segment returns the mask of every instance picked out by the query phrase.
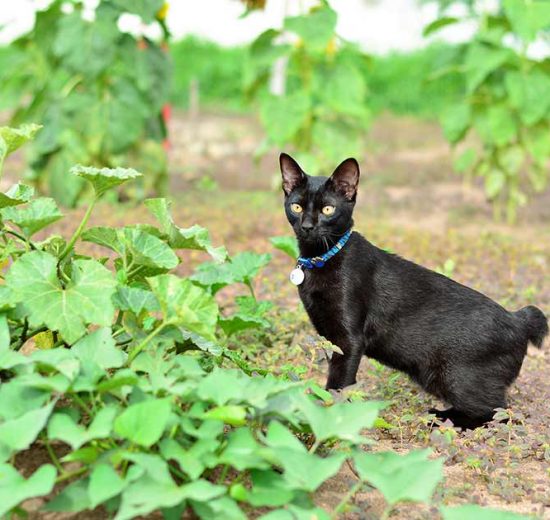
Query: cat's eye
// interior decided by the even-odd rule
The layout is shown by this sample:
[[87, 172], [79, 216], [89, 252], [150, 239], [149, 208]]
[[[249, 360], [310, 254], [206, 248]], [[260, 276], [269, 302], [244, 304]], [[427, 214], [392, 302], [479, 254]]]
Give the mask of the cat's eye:
[[302, 212], [303, 210], [300, 204], [294, 203], [290, 205], [290, 207], [292, 212], [298, 214]]
[[330, 216], [334, 214], [336, 208], [334, 207], [336, 206], [329, 205], [322, 207], [322, 213], [326, 216]]

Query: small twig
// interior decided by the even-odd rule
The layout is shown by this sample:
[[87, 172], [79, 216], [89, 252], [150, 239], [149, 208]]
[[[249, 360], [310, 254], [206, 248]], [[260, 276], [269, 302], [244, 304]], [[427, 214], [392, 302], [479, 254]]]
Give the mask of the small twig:
[[332, 519], [336, 519], [339, 515], [344, 509], [348, 503], [361, 488], [365, 484], [361, 481], [354, 484], [349, 490], [334, 510], [331, 516]]

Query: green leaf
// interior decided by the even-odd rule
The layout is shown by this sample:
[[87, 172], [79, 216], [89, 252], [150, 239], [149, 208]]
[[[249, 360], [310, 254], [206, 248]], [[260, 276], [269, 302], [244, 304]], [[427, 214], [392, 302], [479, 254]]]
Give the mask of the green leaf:
[[79, 371], [80, 365], [73, 352], [61, 347], [44, 350], [37, 350], [31, 353], [32, 360], [39, 366], [44, 365], [62, 374], [71, 381], [74, 380]]
[[251, 432], [250, 428], [245, 427], [237, 429], [230, 434], [227, 441], [227, 445], [220, 456], [220, 463], [230, 465], [238, 471], [243, 471], [252, 468], [268, 469], [269, 465], [261, 454], [261, 448]]
[[346, 457], [345, 454], [332, 455], [325, 458], [307, 452], [297, 451], [285, 448], [278, 448], [273, 451], [284, 471], [284, 478], [292, 487], [306, 491], [313, 492], [317, 490], [321, 484], [336, 474], [337, 474]]
[[73, 262], [71, 278], [64, 288], [60, 284], [57, 273], [57, 259], [52, 255], [38, 251], [23, 254], [12, 266], [6, 277], [6, 281], [17, 302], [21, 302], [29, 319], [31, 326], [38, 327], [44, 324], [53, 330], [59, 331], [68, 343], [73, 343], [86, 333], [86, 324], [111, 325], [114, 313], [114, 309], [111, 299], [116, 284], [110, 271], [95, 260], [77, 260]]
[[28, 448], [45, 426], [55, 404], [56, 403], [52, 402], [44, 407], [27, 412], [21, 416], [13, 419], [10, 419], [0, 424], [0, 462], [4, 462], [14, 453]]
[[337, 20], [337, 14], [327, 4], [323, 4], [317, 8], [311, 10], [309, 14], [298, 16], [285, 18], [284, 23], [284, 28], [298, 35], [303, 41], [306, 48], [318, 51], [323, 51], [327, 46], [330, 40], [333, 38]]
[[0, 192], [0, 209], [25, 203], [29, 201], [34, 194], [34, 189], [30, 186], [23, 184], [19, 183], [14, 185], [4, 194]]
[[91, 505], [87, 490], [88, 486], [88, 479], [82, 479], [71, 483], [66, 487], [43, 507], [44, 511], [63, 512], [79, 512], [89, 509]]
[[270, 447], [277, 448], [284, 448], [295, 451], [306, 453], [306, 448], [287, 428], [277, 421], [271, 421], [269, 424], [266, 438], [266, 442]]
[[298, 244], [296, 238], [291, 236], [279, 236], [275, 237], [272, 237], [269, 239], [273, 246], [278, 249], [282, 251], [295, 260], [298, 258], [299, 254]]
[[113, 297], [113, 301], [116, 307], [124, 311], [131, 311], [139, 315], [143, 310], [151, 311], [156, 311], [161, 309], [155, 296], [151, 291], [137, 287], [130, 287], [121, 285], [117, 287], [117, 291]]
[[212, 296], [203, 289], [193, 284], [190, 280], [167, 274], [148, 278], [148, 282], [160, 305], [165, 320], [203, 336], [208, 339], [214, 340], [218, 314], [218, 307]]
[[61, 17], [57, 24], [53, 46], [54, 55], [61, 60], [61, 66], [73, 72], [82, 74], [86, 77], [95, 77], [113, 63], [117, 46], [116, 41], [119, 36], [119, 31], [117, 25], [116, 13], [109, 14], [105, 9], [97, 9], [93, 23], [82, 18], [81, 10], [76, 10], [72, 13]]
[[227, 496], [223, 496], [214, 500], [197, 502], [192, 500], [193, 509], [202, 520], [217, 520], [221, 518], [225, 520], [247, 520], [247, 516], [243, 512], [238, 506], [236, 502]]
[[505, 13], [511, 24], [514, 32], [527, 42], [533, 41], [541, 30], [550, 28], [550, 4], [545, 0], [503, 0], [503, 5]]
[[40, 125], [32, 124], [26, 124], [16, 128], [5, 127], [0, 127], [0, 175], [2, 168], [3, 162], [5, 158], [19, 148], [28, 141], [33, 139], [38, 131], [42, 128]]
[[116, 496], [122, 492], [126, 486], [125, 482], [111, 466], [106, 464], [98, 464], [93, 469], [91, 473], [89, 482], [88, 493], [90, 500], [91, 508], [95, 508], [100, 504]]
[[30, 498], [48, 495], [52, 490], [55, 484], [56, 474], [55, 468], [49, 464], [45, 464], [40, 467], [27, 479], [23, 478], [14, 467], [8, 464], [0, 464], [0, 517], [4, 517], [13, 508], [22, 502]]
[[299, 90], [293, 93], [282, 96], [267, 95], [262, 101], [260, 109], [260, 118], [271, 141], [278, 146], [285, 146], [305, 123], [311, 108], [311, 99], [304, 90]]
[[122, 367], [126, 361], [127, 355], [117, 347], [110, 328], [106, 327], [102, 327], [81, 338], [72, 348], [71, 352], [79, 359], [82, 366], [88, 366], [93, 363], [103, 369], [118, 368]]
[[514, 115], [506, 105], [493, 105], [488, 108], [486, 112], [476, 115], [475, 121], [474, 125], [481, 138], [485, 143], [494, 144], [499, 147], [507, 145], [515, 139], [517, 132], [517, 123]]
[[469, 105], [465, 103], [458, 103], [451, 106], [446, 110], [441, 119], [441, 122], [446, 139], [453, 144], [462, 140], [471, 124], [471, 110]]
[[71, 168], [71, 173], [86, 180], [91, 183], [98, 198], [107, 191], [124, 183], [127, 181], [142, 177], [142, 174], [132, 169], [120, 168], [111, 169], [109, 168], [97, 168], [78, 165]]
[[167, 244], [158, 238], [148, 233], [138, 229], [129, 228], [125, 228], [119, 232], [119, 237], [121, 242], [125, 245], [126, 249], [132, 256], [132, 258], [137, 265], [143, 265], [148, 267], [165, 269], [169, 270], [175, 268], [179, 264], [179, 260], [177, 256]]
[[246, 407], [235, 405], [226, 405], [213, 408], [205, 413], [203, 417], [207, 419], [213, 419], [223, 421], [223, 422], [232, 426], [243, 426], [246, 422]]
[[168, 242], [171, 247], [175, 249], [191, 249], [205, 251], [218, 263], [224, 261], [227, 257], [227, 252], [223, 246], [216, 248], [212, 246], [208, 230], [200, 226], [196, 225], [186, 229], [178, 227], [174, 222], [170, 212], [170, 203], [167, 199], [161, 198], [155, 198], [144, 201], [146, 206], [157, 219], [161, 225], [163, 231], [168, 237]]
[[468, 49], [465, 60], [466, 74], [466, 81], [468, 92], [471, 93], [493, 72], [503, 65], [514, 54], [508, 49], [499, 47], [497, 48], [481, 43], [474, 43], [468, 47]]
[[63, 217], [56, 204], [54, 199], [43, 197], [32, 201], [22, 208], [9, 207], [2, 210], [1, 215], [4, 220], [12, 222], [18, 226], [27, 237], [31, 237], [35, 233]]
[[0, 314], [0, 351], [5, 351], [9, 350], [10, 346], [10, 333], [6, 314]]
[[515, 71], [507, 72], [505, 79], [505, 84], [510, 97], [511, 105], [518, 110], [518, 114], [520, 118], [525, 125], [530, 126], [538, 122], [547, 115], [550, 108], [550, 79], [547, 73], [537, 70], [532, 70], [528, 75]]
[[432, 451], [428, 449], [412, 451], [405, 455], [399, 455], [393, 452], [367, 453], [359, 453], [354, 456], [355, 467], [361, 478], [377, 488], [384, 496], [389, 505], [393, 505], [401, 501], [408, 501], [429, 503], [432, 495], [437, 485], [443, 478], [443, 459], [427, 460]]
[[255, 507], [261, 507], [265, 506], [272, 507], [277, 507], [285, 505], [293, 500], [295, 492], [286, 482], [281, 474], [271, 470], [251, 470], [251, 478], [253, 486], [251, 490], [246, 495], [246, 501]]
[[171, 410], [171, 403], [170, 399], [150, 399], [130, 406], [115, 420], [114, 427], [115, 432], [120, 436], [144, 447], [149, 447], [158, 442], [161, 437], [163, 432], [167, 425]]
[[82, 240], [100, 245], [109, 249], [123, 256], [125, 251], [123, 244], [121, 244], [119, 234], [115, 228], [98, 226], [89, 228], [82, 233], [81, 238]]
[[475, 163], [476, 159], [476, 151], [472, 148], [468, 148], [462, 152], [454, 162], [453, 165], [455, 170], [460, 173], [463, 173], [467, 171], [472, 168]]
[[443, 520], [463, 520], [467, 519], [484, 520], [524, 520], [533, 519], [532, 515], [524, 515], [508, 511], [499, 510], [483, 507], [473, 504], [452, 507], [442, 506], [440, 508]]
[[337, 113], [348, 114], [352, 116], [367, 117], [365, 107], [366, 83], [363, 74], [359, 68], [347, 62], [337, 63], [330, 67], [321, 74], [318, 80], [320, 83], [318, 87], [320, 96], [323, 101], [325, 106]]
[[300, 406], [302, 412], [306, 418], [312, 429], [317, 441], [325, 441], [329, 439], [337, 439], [360, 443], [366, 440], [359, 433], [366, 428], [372, 428], [380, 410], [384, 407], [384, 403], [373, 401], [358, 401], [337, 403], [329, 407], [323, 407], [316, 404], [308, 398], [304, 398]]
[[164, 4], [165, 0], [114, 0], [114, 5], [126, 12], [138, 15], [146, 25], [155, 21], [156, 14], [157, 14]]
[[461, 20], [455, 17], [442, 17], [435, 20], [426, 26], [423, 30], [423, 36], [425, 37], [429, 36], [445, 27], [455, 24]]

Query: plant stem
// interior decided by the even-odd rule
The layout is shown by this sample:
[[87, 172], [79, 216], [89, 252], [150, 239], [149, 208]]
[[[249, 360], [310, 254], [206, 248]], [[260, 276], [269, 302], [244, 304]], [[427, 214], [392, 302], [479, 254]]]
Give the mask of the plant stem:
[[91, 202], [86, 211], [81, 222], [63, 251], [59, 258], [60, 261], [64, 259], [74, 246], [74, 245], [81, 234], [89, 219], [93, 209], [98, 200], [97, 195]]
[[364, 484], [362, 481], [358, 481], [349, 490], [334, 510], [331, 516], [334, 519], [338, 518], [339, 514], [342, 513], [345, 507], [348, 503]]
[[89, 468], [85, 466], [82, 467], [72, 472], [63, 472], [56, 480], [56, 484], [57, 484], [64, 481], [87, 472]]
[[15, 237], [24, 242], [28, 249], [30, 247], [31, 249], [36, 250], [37, 248], [28, 238], [21, 234], [13, 230], [6, 228], [5, 227], [4, 232], [7, 234], [13, 235]]
[[139, 344], [132, 350], [128, 356], [127, 365], [129, 365], [133, 360], [145, 347], [145, 346], [169, 324], [169, 322], [163, 322], [154, 330]]
[[44, 437], [44, 443], [51, 460], [54, 465], [60, 474], [66, 473], [65, 472], [65, 471], [56, 455], [51, 446], [47, 437]]

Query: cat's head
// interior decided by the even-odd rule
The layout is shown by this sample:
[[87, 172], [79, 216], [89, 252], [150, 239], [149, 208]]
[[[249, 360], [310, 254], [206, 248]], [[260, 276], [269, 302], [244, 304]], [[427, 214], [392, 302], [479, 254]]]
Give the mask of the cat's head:
[[347, 159], [341, 163], [330, 177], [309, 176], [305, 173], [294, 159], [283, 152], [280, 156], [280, 165], [282, 177], [282, 186], [285, 196], [284, 206], [287, 217], [299, 241], [307, 243], [332, 243], [353, 226], [352, 214], [355, 203], [360, 173], [357, 161], [352, 158]]

